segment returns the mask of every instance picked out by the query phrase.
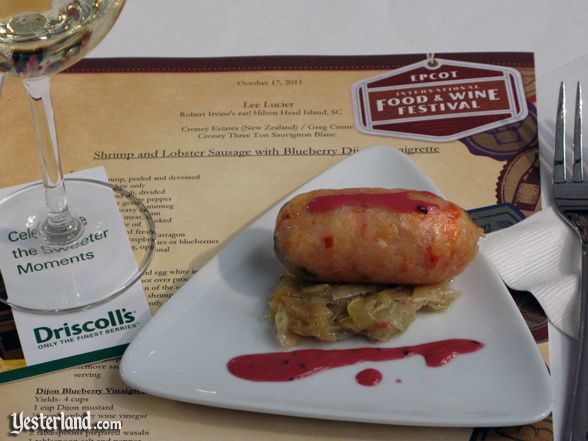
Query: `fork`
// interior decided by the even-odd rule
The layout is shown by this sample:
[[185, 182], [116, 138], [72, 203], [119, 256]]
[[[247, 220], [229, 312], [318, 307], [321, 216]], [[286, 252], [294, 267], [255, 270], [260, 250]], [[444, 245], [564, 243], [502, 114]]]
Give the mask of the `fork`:
[[562, 83], [560, 88], [556, 123], [553, 180], [553, 190], [555, 206], [560, 215], [579, 235], [582, 247], [581, 294], [580, 319], [575, 359], [570, 371], [570, 376], [564, 422], [564, 434], [563, 441], [588, 441], [588, 338], [586, 324], [588, 317], [588, 182], [584, 181], [582, 153], [582, 109], [581, 84], [577, 86], [574, 124], [572, 180], [566, 175], [565, 128], [565, 87]]

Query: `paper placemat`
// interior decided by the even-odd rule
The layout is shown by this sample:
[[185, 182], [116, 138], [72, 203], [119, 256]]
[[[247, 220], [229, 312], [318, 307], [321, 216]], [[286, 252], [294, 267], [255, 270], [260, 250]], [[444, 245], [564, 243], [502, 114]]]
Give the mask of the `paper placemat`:
[[[540, 197], [533, 55], [520, 53], [489, 53], [481, 54], [435, 54], [446, 70], [428, 70], [426, 55], [347, 57], [263, 57], [208, 59], [146, 59], [86, 60], [53, 79], [54, 103], [65, 171], [104, 165], [111, 181], [135, 193], [151, 211], [158, 226], [159, 242], [156, 258], [142, 280], [151, 307], [154, 312], [236, 232], [289, 192], [347, 156], [374, 144], [389, 145], [410, 155], [447, 197], [470, 211], [486, 231], [510, 225], [540, 209]], [[118, 377], [116, 362], [108, 362], [2, 386], [15, 400], [0, 405], [6, 415], [18, 410], [33, 413], [36, 400], [62, 390], [64, 384], [75, 384], [83, 390], [81, 396], [100, 413], [117, 417], [136, 439], [184, 438], [299, 439], [324, 433], [326, 437], [364, 439], [468, 440], [483, 437], [481, 430], [408, 428], [308, 420], [246, 413], [188, 405], [146, 396], [125, 386]], [[0, 186], [16, 185], [37, 178], [30, 120], [24, 93], [17, 81], [7, 79], [2, 102], [11, 104], [10, 111], [1, 110], [5, 172], [0, 178]], [[134, 220], [120, 207], [132, 240]], [[451, 131], [443, 131], [440, 124], [424, 134], [423, 125], [431, 126], [431, 121], [443, 122]], [[135, 240], [135, 248], [146, 245]]]

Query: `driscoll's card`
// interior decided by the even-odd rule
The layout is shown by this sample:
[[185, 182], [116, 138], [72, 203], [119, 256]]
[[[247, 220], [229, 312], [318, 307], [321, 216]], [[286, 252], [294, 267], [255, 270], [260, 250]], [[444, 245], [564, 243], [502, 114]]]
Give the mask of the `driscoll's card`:
[[[77, 365], [119, 356], [150, 316], [150, 310], [142, 287], [139, 282], [126, 292], [110, 301], [83, 311], [59, 314], [37, 314], [11, 308], [0, 302], [0, 348], [2, 352], [0, 360], [0, 383]], [[7, 240], [2, 239], [2, 243], [12, 248], [0, 255], [0, 264], [8, 299], [18, 296], [22, 290], [34, 290], [40, 294], [59, 292], [59, 286], [51, 286], [51, 277], [46, 277], [45, 289], [39, 289], [38, 273], [27, 268], [39, 266], [43, 271], [67, 271], [67, 266], [44, 265], [44, 261], [52, 263], [52, 254], [44, 254], [40, 245], [24, 231], [2, 231]], [[122, 219], [116, 214], [117, 208], [113, 194], [112, 199], [103, 210], [114, 210], [112, 218], [120, 221], [109, 225], [109, 233], [123, 246], [126, 232]], [[103, 168], [95, 168], [74, 174], [75, 176], [103, 181], [108, 181]], [[131, 255], [120, 254], [116, 265], [135, 265]], [[88, 267], [88, 277], [102, 277], [99, 265], [95, 273], [93, 267]], [[95, 252], [92, 240], [83, 246], [85, 255]], [[2, 189], [0, 195], [10, 194], [14, 189]], [[80, 253], [76, 247], [69, 252], [74, 257]], [[128, 263], [121, 260], [130, 256]], [[84, 265], [84, 261], [74, 263]]]

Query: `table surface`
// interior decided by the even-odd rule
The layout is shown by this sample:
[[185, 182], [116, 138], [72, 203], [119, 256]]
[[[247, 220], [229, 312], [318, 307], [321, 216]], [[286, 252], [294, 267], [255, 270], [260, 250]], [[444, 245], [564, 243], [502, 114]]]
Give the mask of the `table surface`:
[[229, 0], [176, 0], [172, 4], [155, 0], [128, 0], [120, 18], [111, 32], [89, 57], [209, 57], [267, 55], [356, 55], [440, 52], [527, 51], [535, 53], [541, 148], [552, 143], [556, 101], [559, 82], [588, 81], [588, 4], [583, 0], [569, 0], [565, 5], [547, 0], [524, 0], [513, 2], [506, 0], [454, 0], [450, 2], [382, 0], [362, 2], [352, 0], [294, 1], [253, 0], [245, 3], [236, 3]]
[[[226, 0], [176, 0], [172, 2], [151, 0], [128, 0], [120, 19], [113, 30], [90, 57], [206, 57], [295, 54], [300, 55], [354, 55], [438, 52], [527, 51], [535, 52], [540, 147], [543, 157], [549, 158], [552, 142], [557, 91], [560, 82], [588, 81], [588, 1], [572, 0], [564, 3], [547, 0], [526, 0], [514, 2], [507, 0], [454, 0], [450, 2], [382, 0], [363, 1], [335, 0], [312, 1], [254, 0], [239, 3]], [[559, 429], [559, 418], [565, 381], [562, 364], [574, 342], [550, 326], [550, 352], [554, 385], [554, 422], [556, 434]], [[549, 203], [549, 187], [545, 185], [551, 174], [544, 163], [543, 167], [544, 203]]]

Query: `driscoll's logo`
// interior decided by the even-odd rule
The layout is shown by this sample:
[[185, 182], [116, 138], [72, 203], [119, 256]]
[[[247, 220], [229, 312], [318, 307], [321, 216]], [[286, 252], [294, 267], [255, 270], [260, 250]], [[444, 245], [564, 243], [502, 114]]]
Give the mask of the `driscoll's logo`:
[[107, 332], [113, 328], [130, 324], [136, 321], [133, 312], [127, 310], [124, 308], [112, 311], [108, 311], [107, 316], [99, 318], [95, 320], [90, 320], [83, 323], [77, 323], [73, 324], [63, 323], [62, 327], [56, 328], [44, 327], [40, 327], [33, 329], [36, 341], [39, 344], [48, 342], [52, 340], [58, 340], [104, 330]]

